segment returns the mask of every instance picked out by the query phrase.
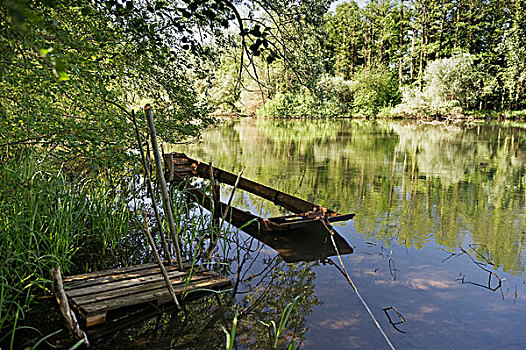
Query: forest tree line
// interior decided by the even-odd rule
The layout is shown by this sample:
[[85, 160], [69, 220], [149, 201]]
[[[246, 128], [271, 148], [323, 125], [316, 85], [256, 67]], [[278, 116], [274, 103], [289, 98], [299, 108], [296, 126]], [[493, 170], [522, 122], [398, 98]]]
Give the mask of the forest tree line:
[[[278, 29], [267, 16], [261, 19], [271, 30], [270, 42], [287, 54], [269, 64], [267, 59], [259, 59], [243, 78], [247, 93], [225, 95], [225, 90], [211, 97], [214, 102], [242, 112], [273, 116], [328, 116], [345, 114], [411, 116], [439, 116], [446, 117], [478, 111], [519, 111], [526, 108], [526, 5], [525, 1], [475, 0], [371, 0], [361, 8], [354, 0], [338, 5], [334, 12], [312, 7], [306, 17], [297, 17], [295, 22]], [[222, 55], [220, 69], [216, 71], [216, 85], [228, 91], [227, 76], [237, 73], [230, 68], [236, 61], [231, 52]], [[257, 77], [258, 83], [250, 82]]]

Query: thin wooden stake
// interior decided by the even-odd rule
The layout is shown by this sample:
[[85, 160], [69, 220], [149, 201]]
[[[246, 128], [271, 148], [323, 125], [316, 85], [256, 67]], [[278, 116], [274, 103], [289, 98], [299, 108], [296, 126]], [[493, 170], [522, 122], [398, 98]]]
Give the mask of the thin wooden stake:
[[139, 131], [135, 116], [135, 112], [132, 112], [132, 120], [134, 127], [137, 140], [140, 152], [143, 166], [145, 174], [145, 178], [148, 192], [150, 196], [152, 203], [156, 220], [158, 224], [158, 231], [161, 239], [162, 245], [166, 255], [169, 264], [172, 265], [172, 260], [169, 248], [166, 239], [164, 232], [161, 218], [159, 212], [155, 195], [151, 181], [151, 178], [146, 157], [143, 149]]
[[210, 177], [212, 197], [214, 203], [213, 222], [214, 227], [219, 227], [221, 215], [220, 210], [220, 188], [219, 184], [215, 181], [214, 173], [214, 169], [213, 168], [212, 163], [210, 163]]
[[150, 131], [151, 140], [157, 171], [158, 179], [161, 186], [161, 191], [164, 207], [168, 220], [169, 227], [173, 243], [175, 247], [177, 262], [179, 269], [183, 270], [182, 260], [178, 236], [176, 229], [169, 197], [166, 181], [164, 177], [163, 170], [157, 140], [157, 135], [154, 123], [152, 109], [148, 103], [144, 108]]
[[[334, 239], [334, 231], [325, 217], [321, 221], [327, 230], [329, 231], [331, 240], [340, 263], [341, 267], [340, 271], [346, 278], [351, 287], [354, 291], [358, 297], [364, 307], [370, 316], [382, 335], [389, 346], [390, 350], [395, 350], [395, 348], [387, 335], [373, 314], [368, 305], [362, 297], [356, 286], [352, 280], [346, 269]], [[337, 267], [337, 265], [328, 258], [327, 261]]]
[[77, 321], [75, 315], [69, 306], [68, 300], [65, 292], [63, 287], [62, 277], [59, 266], [52, 269], [53, 290], [60, 310], [66, 322], [68, 328], [76, 340], [84, 339], [85, 346], [89, 347], [89, 342], [86, 334], [81, 330]]
[[162, 273], [167, 287], [172, 298], [176, 305], [179, 310], [181, 309], [180, 305], [178, 301], [171, 282], [161, 259], [156, 248], [155, 243], [151, 234], [149, 230], [147, 218], [145, 211], [141, 211], [142, 215], [143, 215], [145, 228], [145, 233], [148, 239], [150, 245], [159, 267]]
[[208, 260], [210, 259], [214, 249], [218, 242], [221, 235], [221, 231], [227, 216], [232, 203], [233, 197], [243, 173], [244, 173], [244, 168], [238, 175], [232, 191], [229, 198], [226, 208], [219, 226], [217, 234], [213, 243], [210, 247], [209, 250], [208, 257], [207, 261]]

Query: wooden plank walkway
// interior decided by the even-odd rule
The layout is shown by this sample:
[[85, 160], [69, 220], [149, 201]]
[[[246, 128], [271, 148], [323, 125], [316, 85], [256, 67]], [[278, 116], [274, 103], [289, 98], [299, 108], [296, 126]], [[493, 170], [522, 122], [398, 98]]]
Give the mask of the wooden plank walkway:
[[[153, 302], [158, 305], [169, 303], [172, 299], [169, 293], [160, 270], [156, 263], [145, 264], [78, 275], [74, 276], [64, 277], [63, 282], [64, 288], [70, 304], [79, 314], [86, 323], [86, 328], [105, 322], [107, 312], [129, 306]], [[221, 290], [230, 286], [232, 281], [228, 278], [222, 277], [217, 273], [203, 268], [194, 267], [194, 272], [189, 276], [189, 264], [185, 264], [184, 271], [180, 271], [174, 266], [165, 266], [178, 298], [182, 297], [183, 293], [205, 289]]]

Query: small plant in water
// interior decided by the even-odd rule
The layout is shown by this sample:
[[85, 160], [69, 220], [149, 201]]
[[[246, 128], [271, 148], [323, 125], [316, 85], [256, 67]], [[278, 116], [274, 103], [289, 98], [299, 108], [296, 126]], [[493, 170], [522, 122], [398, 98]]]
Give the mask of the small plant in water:
[[[269, 341], [272, 349], [278, 349], [278, 342], [290, 318], [290, 316], [293, 310], [298, 314], [297, 303], [300, 296], [297, 296], [286, 306], [281, 315], [281, 318], [277, 326], [274, 320], [271, 320], [270, 323], [260, 322], [269, 329]], [[238, 320], [238, 313], [236, 310], [232, 324], [230, 332], [223, 326], [222, 327], [224, 334], [225, 332], [226, 349], [229, 350], [233, 349], [236, 331]], [[296, 340], [293, 338], [287, 348], [289, 350], [294, 350], [296, 347]]]
[[238, 319], [238, 314], [236, 310], [232, 324], [231, 331], [229, 332], [223, 325], [222, 327], [224, 334], [225, 332], [226, 342], [226, 347], [225, 345], [226, 350], [232, 350], [234, 346], [235, 336]]
[[[269, 328], [270, 332], [269, 334], [271, 343], [273, 339], [273, 349], [277, 349], [278, 345], [278, 341], [280, 336], [283, 332], [293, 310], [294, 310], [298, 313], [296, 305], [299, 298], [299, 296], [297, 296], [286, 306], [282, 313], [280, 321], [278, 326], [272, 319], [269, 324], [262, 322], [260, 323]], [[295, 349], [295, 341], [293, 338], [292, 342], [289, 344], [288, 349]]]

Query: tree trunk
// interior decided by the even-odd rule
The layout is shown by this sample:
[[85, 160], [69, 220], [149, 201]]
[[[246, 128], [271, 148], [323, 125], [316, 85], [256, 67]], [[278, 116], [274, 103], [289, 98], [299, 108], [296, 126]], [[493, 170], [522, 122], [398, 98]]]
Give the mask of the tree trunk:
[[400, 9], [399, 30], [399, 58], [398, 62], [399, 74], [399, 87], [403, 86], [402, 85], [403, 77], [403, 25], [404, 13], [403, 9], [404, 5], [404, 1], [402, 0], [401, 0]]

